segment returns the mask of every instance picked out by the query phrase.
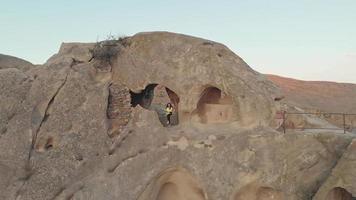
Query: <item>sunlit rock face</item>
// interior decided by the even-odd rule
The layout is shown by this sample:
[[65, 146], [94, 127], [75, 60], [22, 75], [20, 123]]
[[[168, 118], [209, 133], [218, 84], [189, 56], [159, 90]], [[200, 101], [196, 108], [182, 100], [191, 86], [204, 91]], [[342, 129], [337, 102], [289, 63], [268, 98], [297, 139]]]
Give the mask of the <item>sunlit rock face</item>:
[[157, 176], [150, 184], [139, 198], [139, 200], [148, 200], [152, 199], [163, 200], [182, 200], [186, 199], [199, 200], [206, 200], [205, 194], [203, 190], [199, 185], [196, 179], [184, 169], [178, 168], [172, 168], [166, 170]]
[[[67, 43], [43, 65], [36, 66], [12, 57], [0, 63], [0, 199], [35, 200], [66, 199], [147, 200], [266, 200], [304, 200], [311, 199], [318, 192], [321, 198], [348, 198], [354, 194], [354, 180], [346, 175], [354, 172], [352, 152], [353, 146], [353, 135], [345, 134], [306, 132], [282, 134], [270, 128], [276, 107], [277, 88], [257, 72], [253, 71], [244, 61], [223, 45], [210, 41], [184, 35], [164, 32], [150, 33], [142, 33], [116, 41], [97, 44]], [[172, 118], [174, 123], [167, 125], [164, 107], [169, 101], [174, 107]], [[335, 180], [330, 176], [330, 172], [341, 179]]]
[[[273, 99], [278, 93], [276, 87], [263, 76], [253, 70], [239, 57], [222, 44], [202, 39], [179, 34], [164, 32], [154, 32], [150, 33], [141, 33], [129, 38], [125, 40], [125, 47], [121, 50], [113, 64], [113, 81], [123, 82], [136, 92], [140, 91], [150, 84], [158, 84], [163, 85], [176, 93], [179, 98], [179, 117], [181, 123], [193, 121], [197, 121], [205, 123], [216, 122], [238, 122], [241, 126], [264, 125], [269, 124], [274, 115], [274, 104]], [[202, 113], [203, 107], [210, 111]], [[203, 102], [204, 100], [206, 105], [199, 105]], [[209, 98], [214, 98], [217, 100], [212, 99], [209, 103]], [[212, 91], [213, 88], [219, 91]], [[194, 120], [197, 116], [200, 119]], [[220, 101], [215, 98], [221, 98]], [[208, 91], [212, 92], [207, 95]]]
[[317, 193], [314, 199], [317, 200], [351, 200], [356, 199], [356, 179], [355, 175], [356, 171], [356, 140], [353, 141], [349, 146], [333, 170], [331, 174], [328, 178], [324, 183]]

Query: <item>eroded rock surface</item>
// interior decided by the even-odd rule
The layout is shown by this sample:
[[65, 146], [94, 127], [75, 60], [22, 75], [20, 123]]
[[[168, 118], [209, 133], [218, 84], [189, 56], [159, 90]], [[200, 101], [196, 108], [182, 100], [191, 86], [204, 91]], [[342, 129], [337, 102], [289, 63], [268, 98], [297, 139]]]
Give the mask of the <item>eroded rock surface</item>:
[[[178, 200], [188, 199], [197, 200], [234, 200], [281, 199], [302, 200], [311, 199], [321, 186], [320, 195], [335, 187], [341, 187], [354, 194], [354, 179], [345, 178], [347, 173], [352, 173], [352, 143], [353, 135], [329, 133], [293, 133], [283, 134], [274, 130], [270, 126], [277, 106], [274, 100], [279, 94], [278, 89], [257, 72], [253, 71], [244, 61], [221, 44], [201, 39], [173, 33], [160, 32], [140, 34], [108, 43], [114, 47], [117, 54], [110, 60], [100, 60], [101, 56], [94, 55], [100, 45], [110, 50], [110, 46], [92, 44], [68, 43], [62, 45], [58, 54], [51, 57], [44, 65], [34, 66], [27, 63], [20, 64], [11, 62], [0, 69], [0, 199], [35, 200], [67, 199]], [[151, 104], [163, 104], [169, 100], [175, 107], [176, 125], [163, 126], [161, 118]], [[338, 188], [331, 196], [346, 195]], [[334, 177], [340, 177], [344, 184], [335, 183]]]
[[274, 116], [275, 106], [273, 101], [278, 92], [276, 87], [263, 76], [253, 70], [239, 57], [222, 44], [206, 40], [183, 35], [164, 32], [157, 32], [153, 33], [142, 33], [126, 39], [125, 46], [118, 55], [116, 60], [113, 64], [113, 81], [119, 81], [129, 86], [134, 91], [140, 91], [150, 84], [159, 84], [163, 85], [176, 93], [179, 98], [179, 114], [181, 123], [190, 122], [197, 114], [197, 105], [204, 90], [210, 87], [215, 87], [221, 90], [225, 94], [232, 97], [233, 104], [235, 109], [234, 117], [242, 126], [261, 125], [269, 124]]
[[31, 63], [22, 59], [11, 56], [6, 55], [2, 54], [0, 54], [0, 69], [13, 68], [14, 68], [18, 69], [22, 71], [26, 71], [35, 66]]
[[343, 199], [347, 200], [356, 199], [356, 176], [355, 178], [356, 170], [356, 140], [353, 141], [349, 146], [336, 166], [333, 170], [331, 174], [326, 181], [322, 186], [316, 195], [314, 199], [317, 200], [322, 200], [326, 199], [327, 200], [332, 199], [339, 200]]

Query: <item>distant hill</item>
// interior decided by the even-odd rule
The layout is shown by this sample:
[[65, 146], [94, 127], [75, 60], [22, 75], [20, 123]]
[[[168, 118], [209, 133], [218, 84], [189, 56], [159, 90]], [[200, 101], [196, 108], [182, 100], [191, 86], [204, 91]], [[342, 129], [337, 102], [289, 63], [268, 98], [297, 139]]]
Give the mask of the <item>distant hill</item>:
[[32, 67], [33, 67], [33, 64], [25, 60], [15, 57], [7, 55], [1, 54], [0, 55], [0, 69], [12, 68], [16, 68], [23, 71], [26, 71]]
[[352, 113], [356, 113], [356, 84], [346, 83], [341, 83], [321, 81], [305, 81], [273, 75], [266, 74], [267, 78], [280, 87], [286, 100], [290, 105], [297, 106], [301, 108], [315, 110], [319, 110], [325, 112], [337, 112]]

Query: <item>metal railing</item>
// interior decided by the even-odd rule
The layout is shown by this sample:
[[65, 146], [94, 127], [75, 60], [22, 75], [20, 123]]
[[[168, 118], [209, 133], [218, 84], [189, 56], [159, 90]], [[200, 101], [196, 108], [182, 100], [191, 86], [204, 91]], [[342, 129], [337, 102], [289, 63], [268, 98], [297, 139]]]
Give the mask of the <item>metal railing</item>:
[[[344, 134], [348, 131], [352, 132], [356, 127], [354, 127], [355, 124], [352, 122], [356, 122], [356, 114], [346, 113], [333, 113], [319, 112], [315, 113], [309, 112], [292, 112], [280, 111], [279, 114], [280, 115], [282, 119], [282, 123], [281, 128], [283, 129], [283, 133], [286, 133], [287, 128], [288, 129], [301, 130], [309, 129], [320, 130], [340, 130], [344, 132]], [[303, 115], [316, 116], [320, 119], [325, 120], [330, 123], [334, 127], [306, 127], [294, 128], [288, 127], [286, 123], [288, 119], [288, 116], [292, 116], [293, 115]], [[333, 118], [333, 116], [341, 117], [340, 118], [340, 120], [337, 120], [342, 124], [338, 124], [334, 122], [330, 122], [331, 118]], [[351, 123], [347, 123], [348, 120]]]

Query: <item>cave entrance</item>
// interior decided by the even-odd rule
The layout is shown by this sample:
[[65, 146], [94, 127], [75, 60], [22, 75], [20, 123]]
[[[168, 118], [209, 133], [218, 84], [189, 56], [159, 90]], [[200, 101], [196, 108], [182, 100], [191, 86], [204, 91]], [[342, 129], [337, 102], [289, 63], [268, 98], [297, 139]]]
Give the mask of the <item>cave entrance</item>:
[[138, 199], [141, 200], [188, 200], [186, 199], [193, 200], [206, 200], [206, 196], [203, 190], [198, 182], [195, 177], [194, 177], [184, 169], [179, 168], [173, 169], [169, 169], [158, 175], [158, 177], [152, 182], [148, 186]]
[[356, 197], [353, 197], [351, 193], [350, 193], [345, 189], [340, 187], [336, 187], [329, 191], [329, 193], [327, 195], [326, 200], [356, 200]]
[[199, 121], [206, 124], [211, 123], [224, 123], [231, 122], [235, 120], [235, 109], [234, 109], [232, 97], [227, 95], [219, 89], [215, 87], [207, 87], [202, 91], [201, 96], [197, 104], [196, 112], [199, 117]]
[[137, 93], [130, 91], [131, 99], [131, 106], [136, 108], [137, 104], [146, 109], [151, 110], [156, 112], [162, 125], [166, 127], [168, 122], [167, 117], [165, 110], [167, 103], [171, 103], [174, 108], [173, 113], [171, 117], [171, 125], [178, 125], [179, 121], [178, 115], [179, 103], [179, 96], [172, 90], [162, 85], [158, 84], [148, 84], [141, 92]]

